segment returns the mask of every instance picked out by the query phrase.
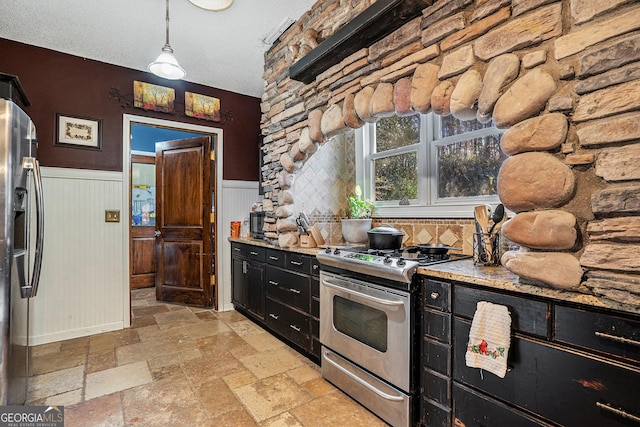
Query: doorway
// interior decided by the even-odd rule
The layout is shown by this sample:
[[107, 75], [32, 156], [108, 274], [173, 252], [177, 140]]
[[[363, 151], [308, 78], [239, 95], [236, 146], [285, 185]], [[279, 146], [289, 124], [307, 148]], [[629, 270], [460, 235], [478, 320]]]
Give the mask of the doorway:
[[[209, 136], [212, 142], [212, 150], [215, 154], [216, 163], [222, 164], [222, 146], [223, 140], [222, 129], [124, 114], [123, 132], [124, 136], [123, 149], [123, 183], [126, 190], [122, 193], [127, 202], [123, 204], [124, 210], [132, 214], [128, 221], [125, 254], [130, 254], [130, 250], [136, 245], [136, 256], [125, 257], [128, 268], [130, 288], [152, 286], [155, 280], [155, 257], [150, 258], [150, 253], [154, 253], [155, 239], [154, 233], [155, 225], [155, 184], [148, 176], [156, 176], [149, 168], [155, 168], [155, 141], [173, 140], [198, 136]], [[214, 186], [211, 209], [214, 213], [221, 200], [220, 195]], [[213, 182], [222, 182], [222, 167], [213, 167], [214, 175]], [[220, 233], [219, 226], [213, 213], [212, 221], [215, 225], [212, 231], [213, 236]], [[213, 239], [213, 254], [219, 254], [219, 239]], [[135, 141], [141, 132], [155, 134], [155, 136], [142, 135], [143, 142]], [[217, 302], [218, 289], [215, 285], [213, 301]], [[212, 278], [212, 284], [218, 283], [215, 274]], [[127, 312], [129, 304], [127, 300]]]

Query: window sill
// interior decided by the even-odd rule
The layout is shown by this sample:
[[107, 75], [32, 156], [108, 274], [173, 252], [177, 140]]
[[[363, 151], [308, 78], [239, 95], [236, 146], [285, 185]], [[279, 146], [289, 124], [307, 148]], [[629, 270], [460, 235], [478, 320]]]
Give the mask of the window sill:
[[461, 202], [453, 204], [444, 204], [428, 206], [415, 204], [411, 205], [376, 205], [375, 212], [373, 218], [467, 218], [471, 219], [474, 218], [474, 207], [479, 205], [486, 204], [494, 208], [499, 202], [498, 197], [492, 197], [481, 200], [477, 199], [472, 202]]

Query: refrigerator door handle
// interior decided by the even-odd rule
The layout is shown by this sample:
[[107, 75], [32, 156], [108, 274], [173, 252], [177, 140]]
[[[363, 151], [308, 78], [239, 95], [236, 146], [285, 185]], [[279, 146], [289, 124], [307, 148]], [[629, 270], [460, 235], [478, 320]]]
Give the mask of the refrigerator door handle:
[[31, 278], [29, 285], [22, 289], [21, 292], [23, 298], [28, 298], [36, 296], [38, 288], [42, 264], [42, 258], [44, 239], [44, 207], [42, 187], [42, 182], [38, 160], [33, 157], [24, 157], [22, 167], [33, 172], [36, 207], [36, 236], [34, 258], [34, 263]]

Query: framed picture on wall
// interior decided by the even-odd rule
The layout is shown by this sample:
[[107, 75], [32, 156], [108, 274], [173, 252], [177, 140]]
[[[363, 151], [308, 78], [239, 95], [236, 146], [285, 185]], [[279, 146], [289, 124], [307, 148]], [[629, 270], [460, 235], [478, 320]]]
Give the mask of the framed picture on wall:
[[56, 132], [57, 138], [55, 142], [56, 145], [70, 146], [78, 148], [101, 149], [101, 120], [92, 118], [69, 115], [58, 113], [56, 115]]
[[133, 84], [134, 88], [134, 107], [152, 111], [156, 111], [166, 113], [174, 113], [175, 89], [171, 88], [147, 83], [134, 80]]
[[186, 91], [185, 94], [185, 115], [201, 119], [220, 122], [220, 100], [216, 98], [194, 93]]

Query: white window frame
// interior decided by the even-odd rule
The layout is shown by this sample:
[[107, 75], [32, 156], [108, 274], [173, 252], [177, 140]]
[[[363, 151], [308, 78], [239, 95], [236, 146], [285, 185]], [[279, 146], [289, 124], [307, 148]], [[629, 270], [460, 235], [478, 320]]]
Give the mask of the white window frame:
[[415, 144], [386, 151], [379, 154], [375, 152], [375, 123], [368, 123], [356, 131], [356, 183], [360, 185], [363, 190], [363, 195], [372, 200], [374, 199], [374, 182], [375, 178], [374, 161], [377, 159], [410, 152], [417, 152], [418, 173], [418, 198], [411, 200], [409, 205], [399, 205], [399, 201], [375, 201], [374, 217], [408, 218], [428, 217], [433, 218], [473, 218], [474, 206], [483, 204], [492, 205], [499, 203], [498, 195], [490, 196], [447, 198], [436, 198], [437, 190], [436, 171], [437, 147], [469, 139], [504, 133], [504, 130], [493, 127], [439, 139], [433, 137], [440, 134], [440, 121], [433, 112], [426, 115], [420, 114], [420, 142]]

